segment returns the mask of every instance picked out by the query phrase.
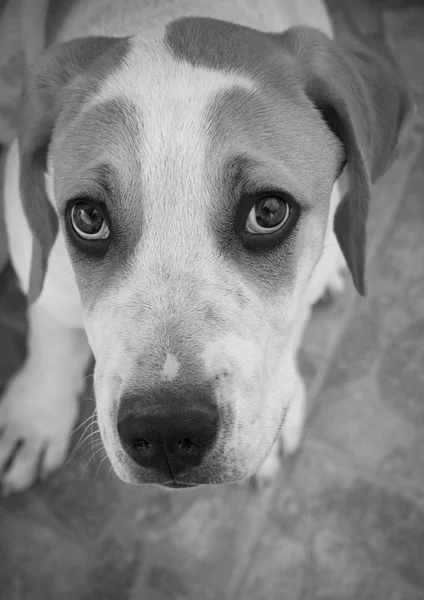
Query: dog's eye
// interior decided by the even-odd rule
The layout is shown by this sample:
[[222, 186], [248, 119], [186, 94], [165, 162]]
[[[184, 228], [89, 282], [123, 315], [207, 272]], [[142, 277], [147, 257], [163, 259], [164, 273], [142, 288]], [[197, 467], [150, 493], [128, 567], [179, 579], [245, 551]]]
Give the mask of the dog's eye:
[[77, 203], [72, 207], [71, 214], [71, 221], [73, 228], [78, 235], [84, 239], [89, 240], [107, 239], [110, 235], [110, 231], [105, 220], [95, 205], [88, 201], [82, 201]]
[[290, 208], [287, 202], [277, 196], [265, 196], [254, 205], [249, 214], [246, 223], [246, 229], [249, 233], [260, 234], [272, 233], [282, 228], [288, 220], [290, 213]]

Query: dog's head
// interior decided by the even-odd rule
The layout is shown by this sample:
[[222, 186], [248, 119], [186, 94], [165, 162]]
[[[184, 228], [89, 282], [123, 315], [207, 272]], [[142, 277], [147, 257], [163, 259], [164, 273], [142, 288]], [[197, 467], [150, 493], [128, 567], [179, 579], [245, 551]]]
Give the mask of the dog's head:
[[[208, 19], [192, 18], [172, 22], [165, 31], [126, 39], [101, 38], [76, 40], [49, 49], [29, 75], [23, 99], [19, 133], [22, 199], [34, 236], [30, 301], [39, 296], [50, 250], [59, 226], [64, 234], [83, 303], [87, 334], [96, 359], [95, 386], [100, 429], [107, 452], [118, 475], [129, 482], [154, 482], [172, 486], [237, 481], [254, 473], [274, 443], [294, 393], [295, 378], [294, 351], [297, 343], [303, 295], [321, 254], [329, 222], [331, 189], [347, 162], [351, 188], [336, 210], [334, 228], [359, 293], [364, 293], [365, 232], [371, 182], [388, 168], [411, 104], [400, 75], [380, 59], [363, 52], [345, 52], [321, 33], [311, 28], [293, 28], [278, 36]], [[54, 206], [46, 196], [45, 171], [53, 174]]]

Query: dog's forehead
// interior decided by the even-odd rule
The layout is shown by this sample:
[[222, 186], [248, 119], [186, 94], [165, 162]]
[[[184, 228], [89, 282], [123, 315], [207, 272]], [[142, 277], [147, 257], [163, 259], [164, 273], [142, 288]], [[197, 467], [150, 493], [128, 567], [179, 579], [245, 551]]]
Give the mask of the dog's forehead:
[[[253, 29], [237, 24], [210, 18], [194, 17], [185, 17], [170, 22], [166, 25], [131, 36], [131, 49], [115, 74], [121, 79], [131, 71], [133, 75], [126, 80], [135, 84], [132, 90], [134, 94], [142, 78], [150, 88], [163, 84], [163, 75], [171, 85], [178, 79], [186, 84], [190, 84], [188, 74], [193, 75], [193, 81], [196, 85], [198, 98], [200, 89], [204, 87], [204, 78], [209, 75], [209, 82], [214, 82], [214, 88], [232, 83], [250, 88], [268, 86], [290, 95], [298, 101], [305, 98], [301, 84], [301, 75], [295, 60], [284, 48], [277, 35]], [[210, 87], [205, 89], [205, 94], [210, 91]]]
[[[105, 80], [96, 98], [92, 102], [97, 103], [103, 98], [108, 98], [117, 94], [135, 100], [142, 113], [150, 110], [153, 101], [170, 104], [183, 100], [186, 106], [189, 101], [193, 105], [199, 106], [219, 90], [237, 85], [246, 89], [253, 89], [256, 84], [247, 71], [243, 72], [239, 69], [224, 69], [208, 64], [183, 60], [168, 43], [168, 28], [162, 27], [130, 37], [130, 48], [124, 61]], [[192, 42], [189, 35], [184, 42], [188, 50], [191, 46]]]
[[[81, 154], [77, 149], [93, 142], [92, 155], [107, 153], [109, 148], [118, 145], [125, 152], [140, 152], [145, 168], [154, 165], [153, 156], [165, 161], [169, 168], [181, 165], [182, 158], [190, 160], [192, 170], [199, 163], [199, 157], [209, 153], [212, 162], [218, 156], [224, 160], [223, 150], [242, 153], [246, 149], [268, 159], [276, 145], [291, 150], [277, 159], [291, 162], [303, 176], [301, 162], [308, 165], [306, 176], [313, 172], [314, 163], [324, 158], [321, 146], [326, 145], [327, 153], [334, 140], [301, 90], [289, 59], [282, 58], [267, 34], [240, 26], [212, 19], [186, 18], [169, 23], [166, 27], [131, 37], [126, 57], [104, 80], [102, 84], [84, 105], [73, 128], [75, 155]], [[313, 135], [317, 153], [300, 152], [303, 145], [309, 151], [315, 145], [304, 140]], [[220, 143], [220, 155], [211, 153], [211, 142]], [[96, 121], [101, 124], [96, 133]]]
[[[183, 161], [195, 169], [204, 153], [206, 108], [219, 91], [236, 87], [252, 90], [255, 85], [247, 77], [199, 66], [194, 66], [173, 56], [164, 40], [166, 31], [163, 27], [129, 38], [125, 58], [112, 65], [110, 71], [99, 84], [98, 78], [89, 77], [84, 80], [83, 103], [79, 101], [82, 93], [78, 90], [75, 102], [79, 104], [73, 109], [71, 97], [68, 107], [55, 132], [53, 155], [59, 156], [54, 167], [57, 178], [72, 184], [69, 174], [74, 173], [77, 177], [94, 164], [118, 161], [122, 166], [129, 155], [132, 159], [126, 163], [134, 166], [134, 159], [138, 154], [145, 179], [150, 180], [156, 176], [155, 169], [160, 167], [160, 175], [168, 174]], [[123, 169], [117, 165], [121, 175]]]
[[168, 49], [177, 59], [188, 62], [194, 66], [202, 66], [211, 68], [216, 70], [237, 72], [250, 78], [262, 81], [267, 80], [272, 84], [276, 74], [274, 68], [281, 72], [285, 67], [285, 78], [290, 78], [290, 83], [294, 82], [297, 75], [294, 61], [290, 57], [277, 42], [278, 36], [233, 23], [210, 18], [196, 17], [187, 17], [172, 21], [167, 25], [164, 40]]
[[[164, 28], [130, 38], [129, 47], [124, 60], [120, 61], [100, 83], [91, 94], [89, 89], [84, 89], [84, 103], [79, 103], [80, 93], [77, 97], [78, 107], [73, 110], [72, 102], [56, 128], [52, 154], [57, 156], [54, 167], [56, 179], [72, 186], [72, 174], [79, 179], [82, 172], [91, 171], [93, 166], [113, 163], [122, 177], [130, 169], [139, 168], [139, 174], [143, 173], [145, 186], [159, 174], [164, 182], [176, 180], [171, 174], [184, 164], [190, 166], [191, 173], [190, 182], [196, 179], [195, 170], [205, 153], [208, 107], [219, 92], [237, 87], [249, 91], [254, 90], [254, 84], [248, 78], [179, 61], [172, 55], [164, 42]], [[86, 79], [86, 87], [91, 86], [91, 79]], [[139, 160], [135, 166], [137, 156]]]

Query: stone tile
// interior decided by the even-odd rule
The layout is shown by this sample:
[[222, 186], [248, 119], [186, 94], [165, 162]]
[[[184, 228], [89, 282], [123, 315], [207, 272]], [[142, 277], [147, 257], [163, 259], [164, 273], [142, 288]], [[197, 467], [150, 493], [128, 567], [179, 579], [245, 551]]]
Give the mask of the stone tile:
[[311, 522], [305, 518], [305, 508], [300, 497], [296, 494], [289, 482], [285, 481], [280, 487], [272, 507], [268, 511], [266, 523], [260, 535], [255, 549], [236, 597], [245, 600], [278, 600], [285, 598], [296, 600], [304, 597], [310, 564], [310, 556], [309, 541], [311, 529]]
[[369, 309], [366, 303], [359, 304], [351, 319], [340, 343], [337, 349], [336, 358], [329, 371], [326, 377], [325, 384], [325, 391], [330, 389], [363, 377], [370, 372], [374, 365], [379, 359], [382, 332], [378, 321]]
[[103, 469], [97, 474], [97, 468], [92, 461], [86, 468], [87, 460], [77, 460], [68, 465], [60, 474], [53, 477], [45, 484], [42, 491], [45, 502], [49, 505], [51, 510], [66, 528], [71, 531], [83, 541], [91, 541], [101, 536], [109, 521], [113, 519], [120, 509], [120, 497], [116, 487], [120, 484], [113, 478], [107, 479], [108, 468]]
[[418, 7], [422, 8], [422, 0], [375, 0], [379, 5], [381, 10], [385, 12], [388, 8], [393, 11], [397, 11], [398, 20], [404, 18], [404, 13], [405, 9], [417, 8]]
[[[326, 369], [332, 352], [338, 357], [326, 376], [325, 385], [327, 389], [363, 376], [370, 371], [371, 364], [379, 360], [381, 347], [387, 333], [401, 320], [409, 324], [416, 316], [420, 300], [420, 293], [424, 279], [421, 275], [424, 251], [420, 242], [422, 232], [420, 221], [415, 220], [415, 227], [410, 231], [409, 220], [405, 221], [404, 190], [408, 181], [411, 186], [411, 171], [421, 158], [422, 148], [422, 135], [412, 129], [400, 155], [388, 174], [374, 187], [369, 226], [368, 263], [369, 296], [367, 300], [357, 297], [349, 279], [346, 293], [329, 306], [316, 308], [306, 332], [300, 363], [302, 372], [306, 374], [306, 381], [310, 390], [316, 378]], [[421, 206], [420, 198], [414, 190], [421, 190], [418, 174], [416, 184], [409, 193], [409, 204], [413, 207]], [[405, 295], [414, 303], [410, 310], [405, 310], [402, 300]], [[391, 304], [392, 312], [387, 312], [387, 296], [394, 296]], [[355, 306], [353, 315], [346, 325], [346, 312]], [[333, 351], [345, 327], [345, 331], [336, 352]], [[397, 273], [393, 273], [394, 265], [399, 263], [401, 257], [401, 264]], [[393, 319], [395, 311], [398, 316], [397, 322]], [[350, 299], [355, 293], [355, 305]], [[399, 210], [401, 218], [395, 218]], [[394, 279], [399, 283], [393, 287]], [[412, 279], [411, 272], [415, 274]]]
[[[404, 207], [405, 190], [408, 186], [408, 195], [411, 180], [412, 176], [420, 176], [420, 170], [415, 168], [422, 162], [423, 142], [422, 132], [418, 130], [418, 121], [414, 121], [408, 133], [398, 156], [388, 172], [377, 182], [373, 185], [369, 219], [367, 225], [367, 265], [370, 266], [378, 248], [383, 240], [392, 234], [387, 232], [397, 223], [396, 215], [400, 206]], [[368, 278], [368, 291], [370, 294], [374, 282], [371, 271]]]
[[[178, 570], [165, 566], [153, 566], [147, 575], [146, 582], [148, 597], [152, 600], [174, 600], [187, 598], [191, 597], [190, 587], [181, 575]], [[146, 590], [141, 593], [137, 590], [137, 597], [142, 597]]]
[[267, 522], [262, 532], [237, 598], [249, 600], [262, 600], [287, 598], [291, 600], [304, 599], [323, 600], [329, 598], [340, 600], [356, 600], [362, 597], [362, 591], [371, 585], [374, 567], [366, 551], [354, 541], [343, 511], [336, 507], [330, 506], [324, 494], [333, 486], [342, 485], [344, 490], [349, 490], [354, 480], [354, 474], [349, 467], [345, 473], [327, 455], [308, 447], [302, 454], [292, 482], [285, 485], [277, 495], [273, 506], [268, 513]]
[[371, 469], [377, 469], [386, 458], [396, 449], [407, 448], [416, 437], [414, 428], [390, 410], [385, 409], [379, 397], [379, 393], [372, 378], [368, 377], [362, 380], [357, 380], [349, 386], [328, 390], [318, 396], [317, 405], [323, 404], [308, 423], [308, 435], [312, 438], [322, 440], [336, 449], [345, 452], [353, 461]]
[[302, 352], [308, 354], [317, 365], [317, 367], [321, 366], [318, 361], [325, 362], [329, 357], [333, 349], [333, 345], [338, 336], [340, 328], [343, 324], [346, 313], [346, 307], [354, 287], [346, 273], [346, 281], [347, 291], [334, 298], [331, 302], [315, 306], [309, 323], [306, 329], [302, 345]]
[[308, 566], [308, 551], [306, 545], [297, 539], [286, 536], [280, 531], [270, 528], [262, 535], [244, 587], [238, 598], [245, 600], [280, 600], [285, 597], [294, 600], [301, 600], [304, 590], [304, 582]]
[[[317, 410], [312, 414], [307, 427], [307, 439], [323, 441], [355, 463], [370, 471], [375, 470], [378, 476], [393, 485], [403, 488], [406, 494], [413, 496], [420, 505], [424, 506], [424, 436], [421, 429], [412, 418], [405, 418], [404, 411], [408, 411], [407, 404], [393, 392], [392, 405], [388, 402], [389, 396], [384, 390], [384, 386], [379, 387], [372, 373], [362, 379], [353, 381], [346, 385], [330, 389], [326, 388], [317, 397]], [[385, 385], [392, 381], [397, 382], [400, 370], [392, 371], [391, 378]], [[414, 396], [410, 395], [409, 400], [412, 405]], [[402, 408], [395, 408], [400, 404]]]
[[[389, 333], [395, 327], [410, 325], [424, 310], [420, 298], [424, 288], [423, 280], [424, 268], [424, 249], [422, 243], [422, 227], [417, 214], [421, 209], [421, 173], [411, 176], [411, 168], [423, 157], [421, 136], [416, 132], [412, 131], [402, 154], [385, 180], [374, 189], [369, 232], [369, 241], [370, 259], [368, 263], [368, 298], [357, 300], [355, 310], [351, 317], [337, 351], [337, 359], [329, 371], [325, 384], [328, 388], [363, 376], [372, 368], [372, 364], [380, 358], [380, 351], [386, 342]], [[391, 225], [389, 229], [385, 228], [386, 234], [382, 243], [375, 240], [378, 216], [385, 212], [389, 213]], [[403, 193], [407, 176], [411, 179], [407, 197]], [[387, 199], [387, 189], [392, 191]]]
[[424, 30], [424, 13], [422, 3], [418, 1], [408, 8], [402, 10], [401, 17], [398, 11], [385, 10], [383, 16], [388, 43], [402, 68], [414, 91], [424, 93], [424, 73], [422, 67], [422, 57], [424, 54], [424, 42], [422, 33]]
[[[399, 582], [391, 573], [384, 570], [377, 570], [370, 586], [361, 598], [361, 600], [375, 600], [379, 599], [390, 600], [422, 600], [422, 590], [415, 591], [408, 586]], [[338, 600], [338, 598], [334, 598], [334, 600]]]
[[313, 532], [311, 545], [312, 549], [310, 583], [314, 591], [312, 597], [317, 600], [322, 600], [332, 598], [339, 600], [351, 600], [361, 597], [362, 591], [368, 587], [373, 574], [373, 569], [366, 554], [352, 542], [348, 530], [340, 526], [338, 515], [334, 515]]
[[424, 592], [424, 571], [421, 566], [424, 549], [424, 512], [412, 501], [401, 494], [376, 483], [365, 476], [348, 462], [315, 447], [306, 447], [293, 477], [294, 492], [304, 507], [303, 519], [310, 522], [312, 558], [310, 589], [315, 591], [313, 598], [362, 598], [363, 592], [376, 585], [376, 578], [390, 572], [394, 580], [394, 587], [400, 590], [409, 589], [415, 593]]
[[[424, 328], [424, 263], [422, 190], [424, 183], [424, 170], [415, 169], [411, 175], [407, 189], [392, 224], [369, 266], [369, 297], [357, 301], [317, 399], [315, 412], [307, 426], [312, 435], [326, 441], [350, 455], [352, 459], [395, 479], [398, 484], [414, 491], [419, 502], [423, 499], [423, 474], [422, 459], [424, 452], [420, 424], [423, 417], [422, 391], [423, 387], [424, 357], [421, 350]], [[410, 157], [416, 157], [419, 150], [418, 165], [424, 160], [420, 142], [412, 143]], [[413, 131], [411, 141], [418, 133]]]
[[[372, 304], [370, 308], [381, 321], [381, 326], [387, 339], [400, 334], [406, 329], [424, 318], [424, 310], [422, 299], [424, 292], [423, 276], [424, 272], [424, 250], [422, 242], [422, 222], [424, 218], [424, 209], [422, 205], [422, 191], [424, 183], [424, 170], [416, 169], [411, 177], [406, 194], [385, 242], [378, 255], [378, 262], [372, 266], [372, 287], [369, 291], [372, 295]], [[424, 153], [420, 152], [419, 163], [424, 164]]]
[[1, 558], [0, 579], [1, 599], [8, 600], [34, 599], [53, 600], [60, 598], [67, 600], [75, 600], [84, 586], [84, 579], [89, 558], [84, 548], [70, 536], [65, 535], [59, 523], [51, 519], [47, 511], [43, 511], [38, 504], [37, 511], [31, 505], [31, 510], [6, 510], [10, 502], [4, 502], [0, 514], [0, 554]]
[[388, 570], [392, 570], [409, 584], [417, 589], [424, 590], [424, 572], [422, 568], [422, 559], [424, 551], [424, 512], [402, 496], [378, 487], [374, 484], [358, 477], [348, 492], [344, 495], [342, 501], [337, 490], [328, 491], [325, 500], [330, 504], [339, 502], [338, 508], [348, 520], [358, 544], [367, 551], [374, 560]]
[[[260, 524], [267, 519], [267, 493], [254, 493], [247, 487], [231, 487], [206, 488], [194, 494], [194, 501], [172, 522], [165, 527], [144, 525], [144, 541], [148, 546], [149, 564], [144, 574], [134, 588], [134, 598], [144, 597], [154, 600], [169, 598], [183, 598], [211, 600], [220, 599], [237, 584], [239, 567], [248, 557]], [[180, 496], [191, 498], [191, 493]]]
[[[417, 502], [424, 506], [424, 437], [421, 427], [415, 427], [419, 422], [419, 416], [414, 421], [414, 414], [420, 415], [420, 400], [423, 390], [418, 385], [420, 379], [414, 381], [414, 370], [411, 366], [411, 381], [399, 393], [398, 382], [402, 377], [398, 365], [386, 368], [388, 374], [384, 381], [379, 384], [374, 370], [364, 377], [333, 388], [324, 387], [316, 401], [317, 410], [312, 414], [307, 427], [307, 438], [323, 440], [337, 451], [341, 451], [354, 462], [370, 470], [375, 469], [379, 476], [405, 489], [405, 493], [415, 496]], [[415, 368], [421, 378], [422, 370]], [[388, 348], [397, 348], [396, 344]], [[383, 357], [382, 365], [386, 365]], [[408, 388], [410, 392], [406, 399]]]
[[90, 552], [90, 560], [91, 566], [88, 571], [81, 600], [124, 600], [131, 599], [132, 589], [142, 567], [142, 541], [135, 536], [121, 535], [125, 532], [120, 531], [117, 536], [115, 531], [103, 540], [97, 547]]
[[378, 381], [383, 402], [420, 428], [424, 427], [424, 318], [403, 331], [400, 335], [392, 337], [383, 354], [378, 374]]

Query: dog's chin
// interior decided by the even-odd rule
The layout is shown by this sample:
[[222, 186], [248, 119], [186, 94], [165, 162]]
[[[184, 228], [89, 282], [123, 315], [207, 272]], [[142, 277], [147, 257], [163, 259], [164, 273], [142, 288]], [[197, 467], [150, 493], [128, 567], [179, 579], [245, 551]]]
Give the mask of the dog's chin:
[[235, 483], [242, 483], [245, 479], [242, 480], [238, 481], [231, 480], [227, 481], [203, 481], [199, 483], [189, 483], [177, 481], [170, 481], [153, 483], [139, 480], [128, 482], [130, 485], [139, 486], [153, 486], [161, 488], [164, 490], [169, 491], [188, 492], [195, 489], [199, 489], [206, 486], [215, 486], [213, 487], [231, 485]]
[[202, 473], [200, 470], [192, 473], [189, 472], [182, 474], [176, 479], [169, 477], [144, 471], [131, 464], [124, 464], [121, 460], [120, 463], [114, 470], [117, 477], [126, 484], [133, 486], [140, 486], [151, 485], [169, 490], [188, 490], [208, 485], [225, 485], [239, 483], [249, 478], [252, 474], [238, 473], [226, 473], [219, 470], [212, 474], [209, 468], [207, 473]]
[[169, 481], [169, 482], [159, 484], [159, 486], [165, 488], [165, 489], [178, 490], [188, 490], [200, 487], [205, 484], [180, 483], [182, 482], [173, 481]]
[[187, 490], [202, 487], [206, 485], [226, 485], [235, 483], [245, 479], [245, 477], [241, 478], [218, 476], [220, 477], [188, 477], [185, 482], [183, 477], [178, 480], [171, 479], [167, 480], [160, 477], [156, 478], [147, 478], [141, 474], [132, 472], [123, 474], [121, 473], [117, 474], [120, 479], [126, 483], [133, 486], [150, 485], [161, 487], [170, 490]]

